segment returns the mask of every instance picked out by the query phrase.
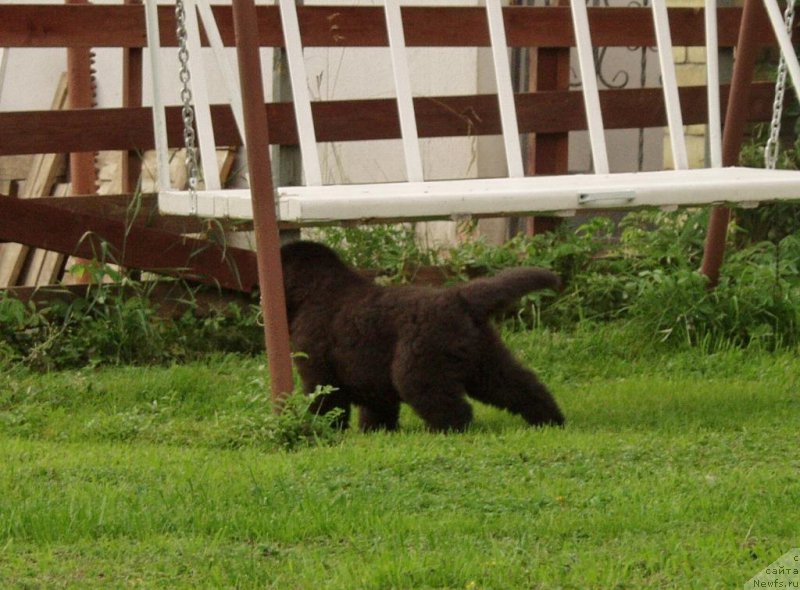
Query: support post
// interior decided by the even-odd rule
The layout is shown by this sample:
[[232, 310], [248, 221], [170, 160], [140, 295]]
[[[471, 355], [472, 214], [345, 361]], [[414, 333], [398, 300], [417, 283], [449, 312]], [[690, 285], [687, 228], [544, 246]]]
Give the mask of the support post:
[[[569, 90], [570, 76], [570, 50], [566, 48], [531, 48], [530, 53], [529, 78], [529, 91]], [[568, 133], [530, 134], [528, 142], [526, 175], [559, 175], [568, 173]], [[526, 233], [531, 236], [553, 230], [562, 222], [561, 218], [549, 216], [535, 216], [526, 219]]]
[[[143, 51], [140, 47], [123, 48], [123, 64], [122, 68], [123, 74], [122, 107], [142, 107], [143, 71]], [[139, 154], [133, 151], [127, 151], [122, 153], [121, 170], [122, 193], [132, 193], [138, 188], [141, 171], [141, 162]], [[124, 0], [124, 4], [141, 5], [141, 0]]]
[[[69, 109], [85, 109], [94, 107], [94, 84], [92, 78], [92, 58], [90, 48], [67, 48], [67, 69], [68, 73], [67, 102]], [[93, 194], [96, 190], [96, 178], [94, 158], [94, 153], [90, 152], [70, 153], [70, 176], [72, 185], [71, 194], [84, 195]], [[88, 0], [67, 0], [67, 4], [88, 4]]]
[[[67, 91], [67, 109], [88, 109], [95, 106], [95, 85], [93, 77], [93, 56], [90, 48], [80, 47], [69, 47], [67, 51], [67, 72], [68, 76]], [[96, 184], [95, 153], [91, 152], [69, 153], [69, 167], [71, 188], [70, 195], [88, 195], [96, 193]], [[88, 274], [72, 274], [68, 280], [80, 284], [84, 284], [90, 281]], [[88, 0], [66, 0], [68, 4], [89, 5]], [[67, 262], [68, 267], [75, 263], [84, 264], [88, 261], [81, 259], [73, 259]]]
[[280, 241], [276, 215], [269, 154], [269, 141], [258, 39], [258, 27], [254, 0], [233, 0], [233, 16], [243, 104], [246, 146], [252, 199], [261, 305], [264, 318], [265, 341], [270, 368], [271, 391], [276, 410], [280, 410], [280, 403], [293, 389], [293, 383], [288, 329], [280, 252]]
[[[723, 131], [722, 146], [722, 165], [727, 167], [737, 165], [745, 129], [748, 119], [748, 107], [758, 48], [757, 32], [768, 25], [765, 10], [760, 0], [745, 0], [736, 48], [734, 65]], [[713, 288], [718, 284], [720, 268], [724, 257], [727, 231], [730, 218], [730, 209], [726, 207], [716, 207], [711, 210], [702, 263], [701, 271], [709, 280], [709, 288]]]

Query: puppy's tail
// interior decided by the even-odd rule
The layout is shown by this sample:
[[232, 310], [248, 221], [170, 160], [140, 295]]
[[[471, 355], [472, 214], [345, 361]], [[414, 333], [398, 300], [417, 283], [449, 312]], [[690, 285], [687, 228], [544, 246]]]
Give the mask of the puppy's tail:
[[455, 288], [458, 294], [476, 316], [485, 318], [494, 313], [509, 307], [523, 296], [532, 291], [544, 289], [560, 290], [561, 283], [559, 277], [554, 273], [546, 269], [531, 267], [506, 269], [492, 277], [476, 279]]

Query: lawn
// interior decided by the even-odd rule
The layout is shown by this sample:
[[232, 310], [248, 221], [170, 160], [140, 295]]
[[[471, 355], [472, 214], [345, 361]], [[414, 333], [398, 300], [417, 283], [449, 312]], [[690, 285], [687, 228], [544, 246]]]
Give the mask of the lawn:
[[529, 429], [518, 419], [488, 407], [477, 407], [475, 425], [464, 435], [430, 435], [410, 412], [403, 413], [400, 434], [356, 434], [282, 451], [269, 422], [267, 371], [261, 358], [222, 356], [183, 366], [102, 368], [39, 374], [16, 368], [0, 373], [0, 588], [741, 588], [750, 577], [800, 543], [800, 360], [795, 350], [775, 353], [732, 348], [709, 353], [696, 348], [672, 352], [636, 342], [611, 326], [568, 334], [509, 330], [504, 336], [514, 350], [552, 387], [569, 421], [565, 429]]

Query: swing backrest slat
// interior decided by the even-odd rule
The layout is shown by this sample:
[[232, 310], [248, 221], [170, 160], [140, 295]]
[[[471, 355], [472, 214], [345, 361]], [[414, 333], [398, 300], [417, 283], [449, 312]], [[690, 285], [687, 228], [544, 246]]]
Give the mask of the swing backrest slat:
[[286, 48], [286, 54], [292, 88], [294, 107], [299, 139], [305, 184], [309, 186], [322, 186], [322, 176], [320, 164], [307, 80], [307, 74], [303, 56], [303, 51], [296, 6], [294, 0], [279, 0], [280, 12]]
[[184, 0], [187, 38], [187, 44], [190, 56], [195, 56], [196, 65], [191, 70], [191, 88], [194, 107], [194, 116], [197, 122], [196, 130], [204, 183], [206, 190], [218, 190], [222, 187], [216, 157], [216, 145], [214, 137], [206, 73], [202, 56], [199, 24], [194, 0]]
[[662, 84], [667, 115], [669, 133], [675, 169], [684, 170], [689, 168], [680, 101], [678, 93], [677, 79], [673, 54], [673, 49], [666, 4], [666, 0], [652, 0], [652, 12], [657, 42], [657, 50], [661, 72]]
[[578, 58], [580, 76], [588, 129], [594, 172], [602, 174], [609, 173], [609, 165], [597, 81], [597, 74], [595, 65], [586, 5], [584, 0], [571, 0], [572, 15]]
[[716, 0], [705, 0], [705, 10], [704, 18], [706, 38], [706, 58], [708, 114], [708, 129], [707, 138], [709, 147], [710, 167], [717, 168], [722, 166], [721, 106], [719, 88], [719, 51]]
[[509, 178], [519, 178], [524, 176], [524, 170], [519, 135], [519, 129], [514, 100], [514, 93], [511, 78], [505, 27], [500, 2], [496, 0], [487, 0], [486, 7], [498, 99], [508, 174]]
[[420, 182], [424, 180], [422, 156], [420, 150], [416, 119], [414, 111], [404, 33], [400, 8], [397, 0], [385, 0], [384, 8], [394, 80], [397, 98], [397, 103], [406, 168], [407, 180], [411, 182]]

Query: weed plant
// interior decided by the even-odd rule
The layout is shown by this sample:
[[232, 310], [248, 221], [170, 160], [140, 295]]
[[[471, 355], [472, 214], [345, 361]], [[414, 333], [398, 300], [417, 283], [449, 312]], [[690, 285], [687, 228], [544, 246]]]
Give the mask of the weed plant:
[[186, 312], [176, 318], [161, 313], [160, 305], [151, 297], [154, 282], [132, 280], [127, 274], [109, 265], [90, 263], [80, 269], [92, 275], [92, 285], [86, 297], [79, 297], [67, 302], [57, 299], [45, 304], [25, 303], [6, 294], [0, 296], [0, 366], [18, 363], [40, 370], [111, 364], [147, 364], [184, 361], [217, 351], [237, 352], [253, 354], [263, 349], [263, 333], [256, 304], [245, 308], [232, 304], [223, 310], [210, 310], [198, 315], [191, 287], [175, 283], [176, 290], [185, 296]]

